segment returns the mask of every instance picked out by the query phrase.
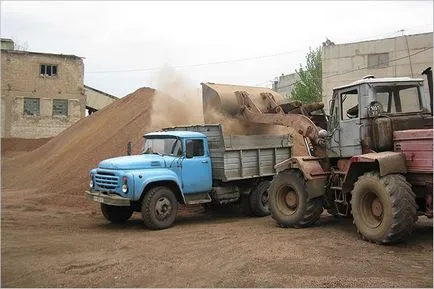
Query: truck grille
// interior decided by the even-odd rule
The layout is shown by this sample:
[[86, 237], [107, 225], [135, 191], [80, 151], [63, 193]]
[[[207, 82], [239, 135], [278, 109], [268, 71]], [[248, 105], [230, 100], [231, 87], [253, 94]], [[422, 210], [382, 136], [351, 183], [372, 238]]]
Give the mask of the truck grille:
[[95, 182], [96, 185], [101, 188], [110, 190], [114, 190], [118, 185], [119, 181], [119, 177], [115, 176], [114, 173], [110, 173], [98, 171], [96, 175], [94, 176]]

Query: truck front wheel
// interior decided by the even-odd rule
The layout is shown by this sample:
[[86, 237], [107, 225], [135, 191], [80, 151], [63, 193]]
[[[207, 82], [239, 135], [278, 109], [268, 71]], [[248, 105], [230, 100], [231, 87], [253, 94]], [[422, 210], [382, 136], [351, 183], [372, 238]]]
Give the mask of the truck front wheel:
[[249, 200], [250, 202], [251, 212], [256, 216], [261, 217], [265, 216], [270, 215], [270, 212], [268, 203], [268, 190], [270, 186], [270, 181], [261, 181], [257, 186], [252, 189]]
[[399, 174], [393, 174], [381, 177], [375, 172], [368, 172], [359, 177], [358, 181], [354, 185], [351, 199], [353, 219], [359, 235], [362, 239], [381, 244], [394, 243], [404, 240], [410, 236], [412, 231], [413, 225], [417, 218], [417, 205], [415, 199], [415, 195], [412, 191], [411, 186], [406, 180], [404, 176]]
[[176, 219], [178, 204], [176, 197], [172, 190], [166, 187], [161, 186], [150, 189], [145, 195], [142, 201], [141, 213], [144, 222], [147, 227], [154, 230], [166, 229], [172, 225]]
[[275, 175], [269, 189], [269, 206], [272, 217], [276, 220], [279, 225], [286, 227], [292, 227], [296, 228], [309, 227], [318, 221], [323, 210], [321, 198], [317, 198], [309, 199], [307, 191], [305, 189], [304, 178], [300, 171], [296, 170], [288, 170]]
[[129, 206], [113, 206], [102, 203], [101, 203], [100, 207], [103, 215], [107, 220], [113, 223], [121, 223], [126, 221], [131, 217], [133, 213], [133, 209]]

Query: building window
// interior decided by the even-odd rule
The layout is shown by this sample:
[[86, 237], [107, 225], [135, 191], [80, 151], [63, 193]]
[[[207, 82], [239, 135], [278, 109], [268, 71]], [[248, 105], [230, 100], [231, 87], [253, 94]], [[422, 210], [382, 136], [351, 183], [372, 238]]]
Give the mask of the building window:
[[67, 116], [68, 114], [68, 100], [54, 99], [53, 102], [53, 107], [52, 112], [53, 110], [53, 116]]
[[24, 111], [23, 109], [24, 115], [36, 115], [36, 116], [40, 115], [40, 99], [38, 98], [24, 98]]
[[374, 68], [383, 67], [387, 67], [389, 64], [389, 53], [382, 53], [380, 54], [369, 54], [368, 57], [368, 68]]
[[40, 75], [43, 76], [57, 76], [57, 65], [40, 64]]

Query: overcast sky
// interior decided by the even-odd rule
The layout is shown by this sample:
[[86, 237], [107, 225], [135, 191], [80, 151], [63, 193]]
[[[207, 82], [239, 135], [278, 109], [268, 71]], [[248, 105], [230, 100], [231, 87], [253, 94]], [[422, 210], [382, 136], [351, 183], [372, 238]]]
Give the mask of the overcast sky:
[[15, 2], [1, 1], [1, 36], [14, 39], [20, 44], [28, 43], [28, 51], [70, 54], [85, 57], [85, 84], [118, 96], [123, 96], [143, 86], [157, 87], [163, 74], [160, 69], [173, 67], [191, 85], [199, 87], [201, 82], [209, 82], [264, 86], [283, 73], [291, 73], [302, 63], [309, 47], [318, 47], [327, 37], [337, 44], [379, 38], [401, 35], [400, 28], [407, 34], [433, 31], [433, 1], [342, 2], [313, 1], [297, 2], [246, 2], [83, 2]]

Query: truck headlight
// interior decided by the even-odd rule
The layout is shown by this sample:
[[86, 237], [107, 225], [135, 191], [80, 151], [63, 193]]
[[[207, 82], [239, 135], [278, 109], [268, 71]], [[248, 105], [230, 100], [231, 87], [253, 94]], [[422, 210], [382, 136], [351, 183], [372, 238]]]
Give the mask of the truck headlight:
[[125, 176], [123, 176], [122, 181], [123, 185], [122, 186], [122, 191], [123, 193], [127, 193], [128, 191], [127, 177]]
[[122, 191], [123, 193], [127, 193], [128, 189], [128, 186], [125, 184], [123, 184], [122, 187]]
[[89, 187], [92, 188], [94, 187], [93, 174], [90, 174], [90, 180]]

